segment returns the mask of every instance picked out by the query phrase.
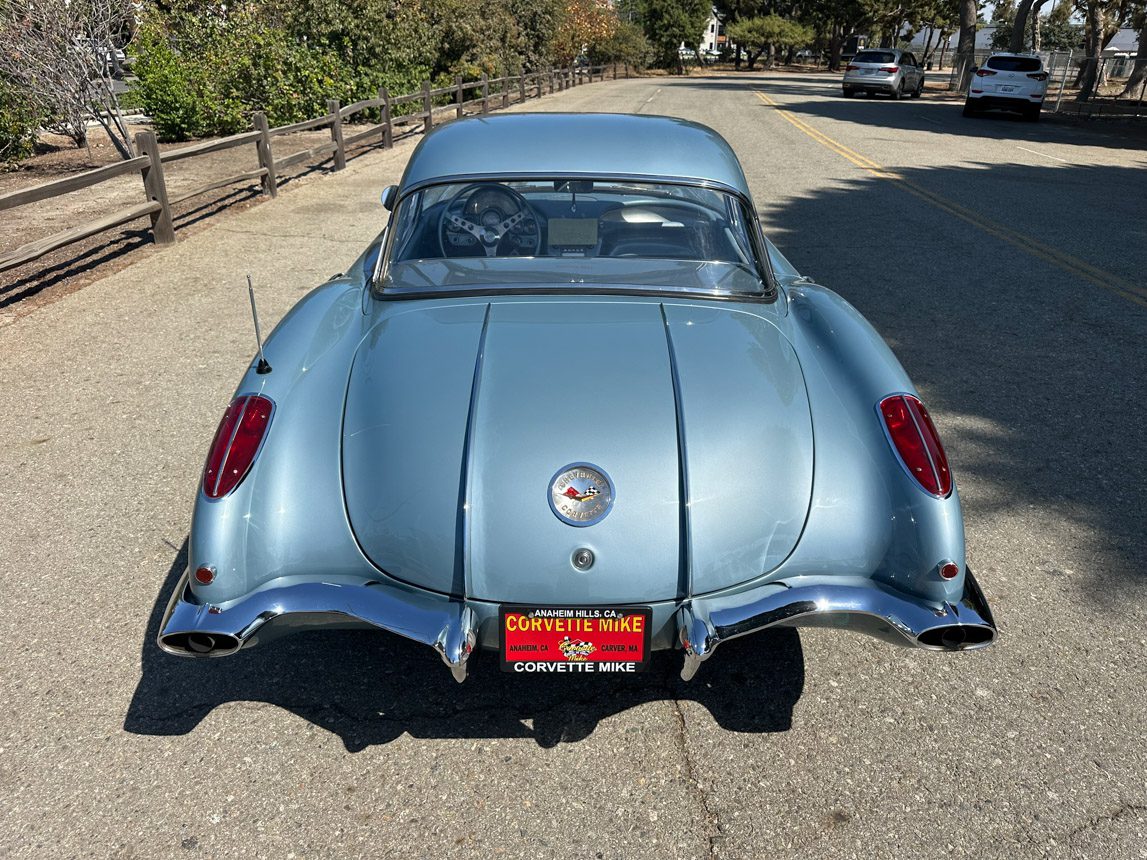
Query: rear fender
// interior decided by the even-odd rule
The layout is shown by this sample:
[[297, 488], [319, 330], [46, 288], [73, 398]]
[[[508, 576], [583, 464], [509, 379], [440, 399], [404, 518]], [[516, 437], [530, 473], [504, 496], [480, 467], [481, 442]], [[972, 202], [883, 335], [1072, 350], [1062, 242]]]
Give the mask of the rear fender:
[[963, 589], [963, 574], [947, 582], [939, 576], [939, 566], [948, 560], [965, 570], [964, 530], [959, 500], [955, 487], [947, 498], [937, 498], [924, 491], [902, 467], [885, 434], [876, 404], [890, 393], [916, 393], [906, 373], [883, 339], [851, 305], [829, 290], [812, 284], [799, 284], [788, 290], [793, 339], [798, 345], [812, 409], [816, 457], [812, 503], [807, 526], [797, 549], [777, 574], [787, 578], [831, 571], [847, 575], [867, 575], [901, 590], [934, 600], [956, 600]]
[[270, 427], [251, 470], [235, 490], [219, 500], [209, 499], [198, 486], [189, 545], [190, 567], [209, 566], [216, 570], [215, 581], [205, 586], [192, 581], [192, 592], [204, 602], [222, 603], [248, 593], [270, 580], [294, 576], [313, 576], [317, 570], [333, 576], [370, 576], [372, 569], [360, 553], [349, 527], [342, 499], [340, 463], [340, 431], [350, 359], [366, 328], [362, 307], [362, 284], [342, 277], [320, 286], [296, 305], [267, 338], [264, 350], [272, 372], [258, 375], [253, 362], [235, 392], [269, 397], [276, 404]]

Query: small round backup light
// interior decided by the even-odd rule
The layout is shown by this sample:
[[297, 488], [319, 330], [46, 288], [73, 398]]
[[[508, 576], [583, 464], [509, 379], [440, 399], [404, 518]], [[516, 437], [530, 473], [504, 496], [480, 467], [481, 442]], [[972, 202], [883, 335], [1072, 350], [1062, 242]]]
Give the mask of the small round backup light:
[[954, 579], [959, 573], [959, 568], [954, 562], [945, 562], [940, 568], [939, 572], [941, 577], [946, 580]]
[[199, 566], [194, 573], [195, 580], [202, 585], [209, 585], [214, 581], [216, 574], [215, 568], [209, 566]]

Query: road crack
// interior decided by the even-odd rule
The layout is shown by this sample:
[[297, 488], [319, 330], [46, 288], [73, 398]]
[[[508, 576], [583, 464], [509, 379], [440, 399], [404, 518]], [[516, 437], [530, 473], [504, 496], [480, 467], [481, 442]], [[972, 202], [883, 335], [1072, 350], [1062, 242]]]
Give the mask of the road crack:
[[673, 736], [685, 766], [686, 781], [690, 792], [694, 797], [706, 820], [707, 842], [708, 848], [706, 856], [712, 860], [717, 857], [718, 846], [725, 838], [724, 829], [718, 812], [707, 789], [698, 777], [698, 770], [689, 750], [685, 715], [679, 700], [674, 697], [669, 699], [674, 713], [676, 730]]
[[1088, 832], [1093, 831], [1106, 824], [1114, 822], [1130, 814], [1147, 812], [1147, 805], [1132, 803], [1121, 803], [1111, 811], [1090, 817], [1086, 822], [1074, 828], [1066, 835], [1066, 841], [1070, 844], [1078, 837]]

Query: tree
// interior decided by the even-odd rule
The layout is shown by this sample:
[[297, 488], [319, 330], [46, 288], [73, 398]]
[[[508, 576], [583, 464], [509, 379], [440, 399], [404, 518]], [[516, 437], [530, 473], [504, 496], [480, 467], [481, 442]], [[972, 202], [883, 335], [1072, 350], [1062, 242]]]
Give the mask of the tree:
[[[1028, 37], [1020, 49], [1012, 50], [1014, 25], [1010, 23], [999, 25], [992, 36], [991, 47], [995, 50], [1017, 52], [1030, 47], [1034, 51], [1045, 50], [1054, 51], [1079, 50], [1082, 45], [1082, 31], [1080, 27], [1071, 23], [1067, 15], [1054, 15], [1041, 18], [1037, 15], [1038, 5], [1043, 0], [1035, 0], [1029, 20]], [[1064, 3], [1061, 7], [1069, 9]]]
[[589, 53], [591, 61], [595, 64], [625, 62], [638, 68], [643, 68], [648, 65], [652, 58], [652, 48], [642, 29], [639, 25], [626, 21], [619, 21], [612, 35], [605, 40], [591, 47]]
[[1080, 91], [1077, 97], [1077, 101], [1087, 101], [1093, 96], [1099, 83], [1099, 63], [1101, 53], [1130, 15], [1131, 7], [1128, 0], [1077, 0], [1077, 6], [1084, 14], [1084, 48], [1085, 58], [1079, 80]]
[[1137, 55], [1132, 72], [1124, 89], [1120, 94], [1120, 97], [1137, 95], [1142, 92], [1142, 88], [1147, 78], [1147, 8], [1140, 13], [1141, 21], [1138, 37]]
[[678, 48], [683, 44], [696, 48], [699, 44], [711, 11], [709, 0], [641, 0], [641, 13], [646, 34], [653, 47], [655, 62], [665, 68], [675, 68], [680, 74], [685, 72]]
[[769, 51], [770, 65], [777, 49], [802, 47], [812, 41], [814, 31], [809, 27], [776, 15], [766, 15], [743, 20], [727, 26], [727, 36], [748, 52], [748, 69], [753, 70], [756, 61], [765, 51]]
[[802, 5], [802, 19], [814, 28], [815, 33], [828, 45], [828, 69], [839, 72], [844, 42], [846, 38], [858, 32], [864, 23], [866, 14], [865, 10], [858, 0], [806, 0]]
[[592, 50], [612, 37], [618, 26], [618, 19], [612, 8], [602, 0], [567, 0], [562, 19], [553, 36], [554, 55], [557, 62], [563, 66], [571, 64], [581, 54]]
[[111, 75], [109, 56], [114, 58], [114, 46], [124, 32], [129, 32], [134, 20], [131, 0], [5, 0], [0, 27], [0, 72], [12, 88], [45, 118], [46, 127], [70, 138], [79, 147], [87, 144], [87, 121], [94, 115], [123, 159], [134, 157], [132, 138], [120, 110]]
[[956, 73], [953, 78], [953, 87], [960, 92], [966, 92], [974, 64], [975, 38], [977, 27], [979, 8], [978, 0], [959, 0], [959, 35], [955, 61]]

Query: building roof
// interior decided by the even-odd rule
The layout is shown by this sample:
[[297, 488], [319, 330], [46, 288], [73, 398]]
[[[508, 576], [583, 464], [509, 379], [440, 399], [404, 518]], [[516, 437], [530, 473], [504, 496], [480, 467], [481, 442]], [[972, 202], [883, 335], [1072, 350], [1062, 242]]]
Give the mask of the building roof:
[[457, 120], [434, 130], [424, 138], [410, 158], [399, 191], [449, 177], [554, 178], [607, 177], [668, 178], [717, 182], [748, 196], [748, 185], [735, 153], [720, 135], [704, 125], [672, 117], [620, 114], [508, 113]]

